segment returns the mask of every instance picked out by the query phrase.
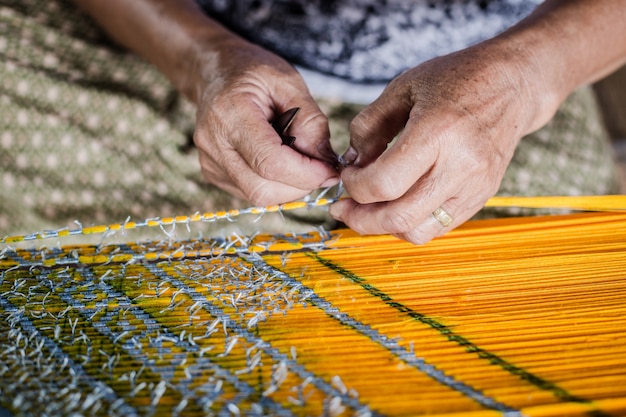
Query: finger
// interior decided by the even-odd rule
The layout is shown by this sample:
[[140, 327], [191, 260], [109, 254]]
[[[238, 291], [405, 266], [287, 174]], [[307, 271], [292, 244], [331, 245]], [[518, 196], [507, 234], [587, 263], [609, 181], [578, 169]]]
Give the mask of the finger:
[[287, 146], [282, 145], [281, 141], [274, 132], [264, 132], [265, 136], [262, 137], [253, 144], [239, 148], [240, 153], [251, 169], [264, 179], [303, 189], [313, 189], [336, 184], [339, 180], [339, 174], [333, 166], [321, 160], [302, 153]]
[[[264, 206], [283, 203], [300, 199], [308, 194], [313, 190], [292, 187], [279, 182], [268, 180], [258, 176], [247, 164], [235, 150], [230, 150], [225, 152], [225, 156], [229, 159], [229, 164], [224, 166], [225, 173], [217, 174], [207, 169], [203, 171], [208, 180], [233, 195], [248, 201], [257, 206]], [[214, 166], [214, 162], [205, 154], [200, 154], [201, 165], [204, 167], [210, 167]]]
[[375, 160], [364, 166], [355, 165], [349, 166], [342, 170], [341, 176], [347, 191], [358, 203], [367, 204], [377, 202], [392, 201], [401, 197], [424, 176], [437, 167], [447, 163], [447, 155], [451, 154], [452, 150], [447, 149], [452, 141], [450, 134], [446, 129], [445, 116], [435, 120], [421, 119], [414, 115], [407, 123], [404, 129], [396, 141], [383, 153]]
[[[473, 192], [474, 188], [461, 181], [454, 183], [446, 184], [432, 177], [430, 185], [421, 185], [422, 190], [414, 189], [401, 199], [392, 202], [368, 204], [362, 205], [351, 199], [339, 201], [330, 207], [330, 214], [361, 234], [375, 234], [388, 233], [416, 244], [423, 244], [451, 230], [468, 220], [482, 207], [490, 196], [483, 192]], [[442, 217], [435, 214], [438, 209], [442, 209], [450, 218], [450, 223], [446, 222]]]
[[402, 197], [392, 201], [361, 204], [353, 198], [336, 202], [330, 209], [330, 214], [337, 219], [345, 223], [351, 228], [362, 234], [403, 233], [414, 229], [425, 220], [440, 203], [449, 199], [453, 191], [447, 187], [438, 187], [431, 172], [411, 188], [411, 192], [407, 193]]
[[[238, 128], [234, 134], [232, 145], [239, 153], [248, 166], [257, 174], [264, 179], [297, 188], [312, 190], [317, 188], [334, 184], [338, 182], [338, 173], [333, 166], [321, 160], [302, 153], [288, 146], [283, 145], [280, 137], [272, 127], [260, 110], [250, 114], [246, 120], [242, 117], [238, 124]], [[310, 143], [304, 139], [300, 142]], [[309, 145], [310, 149], [316, 145]], [[296, 142], [300, 141], [297, 137]], [[294, 129], [294, 133], [298, 131]]]
[[434, 238], [442, 235], [457, 227], [469, 219], [473, 214], [479, 210], [482, 205], [477, 205], [466, 200], [462, 201], [457, 198], [451, 198], [434, 208], [432, 212], [424, 218], [424, 220], [411, 230], [401, 233], [393, 233], [394, 236], [409, 242], [416, 244], [425, 244]]
[[[409, 233], [430, 220], [429, 217], [437, 206], [433, 207], [414, 205], [399, 201], [383, 203], [361, 204], [352, 199], [345, 199], [333, 204], [329, 210], [332, 217], [344, 223], [353, 230], [363, 235], [376, 234], [390, 234], [397, 235]], [[433, 218], [431, 224], [427, 230], [431, 230], [437, 221]]]
[[388, 144], [403, 127], [406, 122], [411, 106], [409, 102], [403, 98], [404, 94], [396, 94], [396, 89], [390, 86], [375, 101], [360, 112], [352, 121], [350, 127], [350, 146], [342, 157], [346, 165], [366, 166], [384, 152]]
[[323, 160], [333, 167], [337, 166], [338, 156], [332, 148], [330, 141], [330, 131], [328, 121], [315, 100], [310, 94], [304, 81], [298, 73], [296, 78], [292, 78], [286, 83], [284, 77], [274, 78], [273, 90], [277, 92], [271, 95], [273, 102], [267, 104], [274, 106], [274, 113], [266, 116], [272, 120], [281, 114], [296, 107], [300, 109], [290, 129], [290, 135], [297, 138], [293, 147], [303, 154], [315, 159]]
[[[300, 108], [289, 130], [288, 134], [296, 138], [293, 147], [301, 153], [315, 159], [324, 161], [333, 167], [337, 164], [338, 156], [334, 151], [331, 145], [330, 138], [330, 132], [327, 118], [321, 111], [317, 104], [312, 100], [298, 100], [292, 103]], [[276, 112], [283, 112], [282, 108]]]
[[[451, 199], [431, 209], [424, 207], [406, 205], [401, 207], [391, 203], [379, 203], [364, 205], [360, 205], [352, 199], [338, 201], [330, 207], [330, 214], [336, 219], [344, 223], [353, 230], [361, 234], [390, 234], [397, 237], [415, 244], [425, 244], [433, 238], [453, 229], [465, 220], [461, 217], [454, 217], [459, 210]], [[445, 210], [451, 218], [451, 223], [442, 224], [433, 213], [439, 208]]]

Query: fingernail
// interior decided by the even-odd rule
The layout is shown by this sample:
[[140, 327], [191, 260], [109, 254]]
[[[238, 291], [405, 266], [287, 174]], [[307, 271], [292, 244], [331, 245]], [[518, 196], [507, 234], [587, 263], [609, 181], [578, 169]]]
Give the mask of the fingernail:
[[344, 222], [342, 216], [341, 217], [342, 212], [338, 209], [337, 210], [336, 205], [331, 205], [329, 208], [329, 214], [336, 220], [340, 222]]
[[340, 178], [336, 177], [332, 177], [330, 178], [321, 184], [320, 188], [325, 188], [333, 186], [338, 184], [340, 180]]
[[356, 150], [351, 146], [350, 146], [343, 155], [339, 157], [339, 161], [342, 165], [346, 166], [351, 165], [355, 162], [358, 156], [358, 154]]
[[321, 143], [318, 147], [318, 151], [324, 159], [326, 161], [334, 164], [338, 157], [337, 155], [332, 148], [332, 147], [329, 142]]

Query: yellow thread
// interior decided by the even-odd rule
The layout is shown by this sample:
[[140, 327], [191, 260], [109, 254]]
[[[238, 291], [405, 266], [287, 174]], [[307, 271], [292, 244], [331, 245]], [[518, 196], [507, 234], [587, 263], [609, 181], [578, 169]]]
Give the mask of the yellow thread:
[[43, 266], [47, 267], [51, 267], [56, 265], [57, 261], [55, 258], [50, 258], [52, 259], [47, 259], [42, 262]]
[[136, 228], [137, 225], [136, 222], [128, 222], [124, 224], [124, 229], [128, 230]]
[[626, 211], [626, 195], [602, 195], [600, 196], [543, 196], [531, 197], [499, 196], [493, 197], [487, 201], [485, 207], [508, 207], [569, 209], [574, 210], [597, 211]]
[[[157, 386], [167, 387], [156, 415], [169, 414], [182, 397], [176, 386], [208, 386], [220, 409], [238, 393], [231, 381], [217, 382], [213, 365], [227, 371], [232, 379], [255, 384], [267, 393], [262, 398], [298, 415], [323, 415], [330, 401], [319, 385], [383, 415], [489, 416], [507, 414], [499, 410], [489, 410], [463, 392], [467, 389], [508, 406], [521, 415], [540, 416], [601, 414], [622, 416], [626, 407], [626, 333], [621, 318], [626, 314], [624, 271], [626, 260], [626, 213], [588, 213], [574, 215], [470, 222], [427, 245], [415, 246], [389, 236], [361, 236], [347, 229], [332, 233], [341, 236], [327, 245], [323, 238], [300, 235], [281, 242], [277, 236], [259, 236], [222, 242], [203, 239], [157, 253], [161, 244], [128, 244], [135, 260], [154, 261], [123, 263], [128, 254], [114, 251], [120, 247], [76, 247], [58, 251], [15, 251], [23, 265], [7, 259], [0, 284], [6, 328], [27, 325], [61, 347], [60, 352], [89, 371], [88, 377], [107, 386], [132, 406], [150, 404]], [[37, 334], [31, 344], [19, 339], [13, 345], [26, 353], [16, 366], [46, 365], [58, 358], [37, 355]], [[62, 391], [68, 378], [29, 371], [29, 384], [41, 381]], [[261, 255], [185, 261], [181, 259], [242, 251], [261, 252]], [[241, 398], [242, 411], [261, 396], [249, 395]], [[5, 372], [5, 380], [18, 385], [20, 373]], [[88, 384], [67, 394], [85, 399]], [[436, 376], [440, 372], [459, 384], [444, 385]], [[36, 263], [55, 267], [50, 272], [28, 267]], [[294, 371], [301, 365], [311, 376], [305, 380]], [[189, 391], [191, 404], [207, 391]], [[167, 366], [165, 374], [156, 373], [152, 364]], [[287, 401], [300, 393], [306, 396], [306, 402]], [[318, 242], [321, 251], [303, 251]], [[97, 347], [86, 357], [86, 343]], [[357, 414], [347, 404], [344, 414]], [[152, 383], [153, 389], [134, 390]]]
[[[233, 219], [244, 214], [250, 214], [257, 215], [274, 212], [296, 210], [309, 207], [322, 207], [336, 202], [338, 198], [320, 198], [311, 202], [299, 201], [264, 207], [252, 207], [245, 209], [234, 209], [226, 211], [208, 212], [202, 214], [196, 213], [190, 216], [167, 217], [160, 219], [148, 219], [141, 223], [131, 221], [124, 223], [116, 223], [108, 225], [98, 225], [75, 230], [61, 229], [56, 231], [26, 235], [14, 235], [3, 238], [0, 242], [5, 244], [18, 243], [27, 240], [39, 240], [52, 237], [64, 237], [73, 234], [81, 234], [85, 235], [105, 233], [109, 231], [127, 230], [139, 227], [155, 227], [180, 223], [186, 223], [202, 221], [215, 221], [221, 219]], [[539, 196], [535, 197], [515, 196], [499, 196], [493, 197], [486, 202], [485, 207], [514, 207], [542, 209], [564, 209], [590, 211], [626, 211], [626, 195], [609, 195], [605, 196]]]
[[82, 234], [98, 234], [105, 233], [109, 228], [108, 226], [104, 225], [99, 225], [97, 226], [87, 227], [82, 229]]

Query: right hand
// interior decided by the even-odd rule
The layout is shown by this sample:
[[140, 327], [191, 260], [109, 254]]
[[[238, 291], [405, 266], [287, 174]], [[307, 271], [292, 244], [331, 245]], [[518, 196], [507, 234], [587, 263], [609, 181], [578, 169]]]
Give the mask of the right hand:
[[[330, 147], [328, 122], [314, 101], [297, 71], [283, 59], [239, 37], [205, 14], [194, 0], [74, 0], [121, 44], [140, 54], [159, 68], [179, 91], [195, 102], [198, 107], [194, 140], [200, 153], [201, 168], [206, 180], [236, 196], [249, 200], [256, 205], [267, 205], [295, 200], [320, 187], [338, 182], [338, 173], [335, 168], [336, 156]], [[275, 117], [294, 107], [301, 108], [288, 134], [297, 137], [293, 148], [284, 145], [270, 123]]]

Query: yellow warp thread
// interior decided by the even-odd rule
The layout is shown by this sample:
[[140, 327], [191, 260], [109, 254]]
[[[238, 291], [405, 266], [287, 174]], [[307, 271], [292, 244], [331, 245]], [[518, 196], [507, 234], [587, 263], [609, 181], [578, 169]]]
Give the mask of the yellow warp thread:
[[[0, 256], [0, 387], [3, 405], [15, 413], [42, 414], [56, 409], [85, 414], [188, 415], [226, 414], [253, 415], [405, 416], [422, 415], [444, 417], [626, 415], [626, 233], [626, 213], [615, 212], [471, 221], [421, 247], [387, 236], [360, 236], [349, 230], [282, 238], [266, 235], [220, 242], [208, 239], [186, 242], [184, 248], [159, 242], [4, 251]], [[42, 394], [47, 401], [35, 401]]]
[[487, 201], [485, 207], [509, 207], [532, 208], [566, 209], [588, 211], [626, 211], [626, 195], [602, 195], [598, 196], [542, 196], [530, 197], [508, 196], [499, 196], [493, 197]]

